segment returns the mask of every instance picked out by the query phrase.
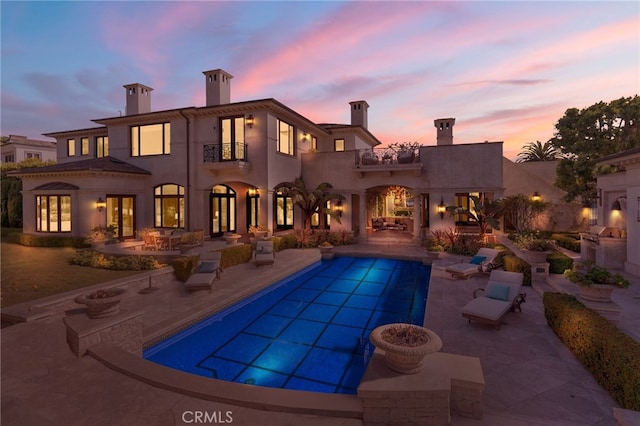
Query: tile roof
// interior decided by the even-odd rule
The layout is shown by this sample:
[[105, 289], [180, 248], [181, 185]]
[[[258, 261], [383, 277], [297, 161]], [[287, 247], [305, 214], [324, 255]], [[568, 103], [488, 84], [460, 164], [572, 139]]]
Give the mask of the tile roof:
[[93, 171], [112, 172], [136, 174], [151, 175], [151, 172], [110, 156], [106, 157], [94, 158], [64, 163], [60, 163], [48, 166], [20, 169], [9, 173], [18, 175], [25, 174], [66, 172]]

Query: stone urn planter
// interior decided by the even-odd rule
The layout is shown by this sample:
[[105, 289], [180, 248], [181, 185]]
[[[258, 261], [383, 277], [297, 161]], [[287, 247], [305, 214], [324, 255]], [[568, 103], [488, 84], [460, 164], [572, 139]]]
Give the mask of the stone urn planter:
[[268, 232], [269, 231], [254, 231], [253, 233], [256, 239], [258, 240], [262, 240], [266, 239]]
[[76, 297], [74, 300], [77, 303], [86, 305], [89, 318], [96, 319], [111, 316], [117, 314], [120, 309], [120, 303], [125, 290], [123, 289], [108, 289], [106, 290], [99, 290], [89, 294]]
[[617, 273], [613, 273], [602, 267], [597, 266], [592, 262], [582, 262], [574, 265], [574, 269], [565, 271], [564, 276], [572, 282], [579, 286], [579, 297], [585, 300], [600, 302], [611, 302], [611, 294], [617, 288], [625, 288], [629, 286], [629, 282], [621, 275]]
[[334, 256], [333, 250], [334, 246], [330, 244], [326, 243], [321, 244], [317, 247], [320, 249], [322, 259], [332, 259]]
[[414, 374], [420, 372], [426, 355], [439, 351], [442, 347], [442, 341], [436, 334], [426, 328], [411, 324], [403, 323], [396, 323], [379, 326], [371, 332], [369, 339], [373, 345], [385, 352], [385, 362], [388, 368], [399, 373], [406, 374]]
[[228, 233], [230, 234], [225, 234], [223, 237], [229, 246], [230, 245], [235, 245], [241, 237], [241, 235], [240, 234]]

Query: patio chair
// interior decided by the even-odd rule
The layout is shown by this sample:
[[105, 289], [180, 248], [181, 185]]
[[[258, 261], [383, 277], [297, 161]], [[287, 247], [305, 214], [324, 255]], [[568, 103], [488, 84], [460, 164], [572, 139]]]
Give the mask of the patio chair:
[[208, 290], [211, 292], [214, 280], [220, 279], [220, 273], [222, 272], [221, 263], [221, 252], [207, 252], [201, 254], [195, 271], [187, 280], [184, 284], [184, 288], [190, 293], [194, 291], [203, 290]]
[[148, 233], [144, 235], [143, 236], [143, 250], [159, 250], [160, 246], [159, 248], [158, 242], [156, 237], [160, 235], [159, 234], [154, 232], [152, 233]]
[[268, 265], [274, 265], [275, 257], [273, 245], [273, 241], [269, 240], [256, 240], [256, 246], [254, 251], [253, 260], [257, 267]]
[[522, 286], [524, 275], [518, 272], [512, 272], [497, 270], [492, 270], [488, 283], [484, 289], [480, 288], [474, 291], [474, 299], [464, 306], [461, 311], [463, 317], [468, 318], [469, 323], [473, 320], [494, 326], [495, 328], [499, 329], [506, 314], [510, 311], [521, 310], [520, 304], [525, 302], [526, 294], [520, 292]]
[[499, 250], [482, 247], [477, 253], [469, 262], [463, 262], [450, 265], [445, 268], [446, 272], [451, 273], [452, 277], [468, 279], [472, 275], [480, 272], [489, 271], [492, 263], [499, 252]]

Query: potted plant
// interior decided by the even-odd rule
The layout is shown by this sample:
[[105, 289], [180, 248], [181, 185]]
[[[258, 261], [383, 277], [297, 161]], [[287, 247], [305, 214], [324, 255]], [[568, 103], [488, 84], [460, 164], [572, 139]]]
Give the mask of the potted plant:
[[97, 249], [103, 247], [108, 242], [114, 241], [115, 231], [115, 226], [111, 225], [106, 226], [102, 226], [94, 227], [90, 232], [85, 235], [85, 241], [90, 244], [93, 249]]
[[396, 151], [397, 155], [397, 159], [398, 163], [403, 164], [413, 163], [415, 159], [417, 149], [421, 146], [418, 142], [404, 142], [402, 143], [394, 143], [389, 146]]
[[262, 225], [256, 225], [258, 226], [250, 225], [248, 231], [253, 234], [256, 239], [260, 240], [265, 239], [268, 233], [268, 231], [266, 227]]
[[374, 165], [378, 163], [378, 158], [376, 154], [372, 151], [366, 151], [362, 153], [361, 160], [361, 164], [364, 165]]
[[413, 324], [403, 323], [394, 323], [380, 326], [374, 329], [371, 333], [369, 339], [373, 345], [385, 352], [385, 362], [388, 367], [394, 371], [404, 374], [414, 374], [420, 372], [426, 355], [439, 351], [442, 347], [442, 342], [440, 338], [430, 330]]
[[223, 237], [229, 246], [230, 245], [235, 245], [241, 237], [241, 235], [236, 233], [229, 232], [225, 233], [224, 233]]
[[318, 246], [320, 250], [322, 257], [322, 259], [332, 259], [334, 256], [334, 252], [333, 254], [332, 250], [334, 247], [332, 244], [327, 241], [324, 242]]
[[116, 289], [111, 289], [101, 290], [85, 295], [79, 296], [74, 299], [75, 302], [86, 305], [88, 317], [93, 319], [106, 317], [114, 315], [119, 312], [121, 299], [126, 290], [118, 288]]
[[590, 261], [586, 261], [575, 264], [574, 269], [569, 269], [565, 270], [564, 274], [570, 281], [579, 285], [580, 293], [580, 297], [586, 300], [604, 302], [610, 302], [612, 293], [615, 288], [625, 288], [629, 286], [629, 281], [624, 278], [621, 274], [616, 273], [614, 274], [602, 267], [596, 265]]

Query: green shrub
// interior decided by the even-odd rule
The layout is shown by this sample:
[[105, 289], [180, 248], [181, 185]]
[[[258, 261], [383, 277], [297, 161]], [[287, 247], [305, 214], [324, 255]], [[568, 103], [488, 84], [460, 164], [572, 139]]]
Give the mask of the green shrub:
[[560, 339], [593, 376], [600, 385], [605, 388], [621, 407], [630, 410], [640, 410], [640, 343], [621, 331], [605, 318], [587, 308], [570, 295], [555, 293], [544, 293], [543, 302], [545, 309], [545, 317], [549, 325]]
[[552, 239], [556, 241], [558, 245], [562, 247], [577, 253], [580, 253], [580, 236], [576, 234], [553, 234]]
[[157, 269], [162, 266], [151, 256], [106, 256], [98, 251], [92, 250], [78, 250], [69, 260], [70, 263], [75, 265], [114, 270], [131, 270], [136, 271]]
[[221, 267], [226, 268], [240, 264], [245, 263], [251, 260], [252, 256], [252, 248], [250, 244], [238, 244], [232, 246], [226, 247], [220, 250], [222, 254], [221, 261]]
[[549, 262], [549, 273], [558, 274], [562, 274], [567, 269], [572, 269], [573, 265], [573, 259], [567, 256], [560, 252], [556, 251], [547, 256], [547, 262]]
[[84, 237], [60, 236], [26, 234], [19, 232], [14, 232], [7, 235], [7, 237], [3, 239], [3, 241], [31, 247], [63, 247], [84, 248], [89, 246], [84, 242]]
[[531, 286], [532, 278], [531, 270], [531, 266], [528, 262], [516, 256], [512, 255], [505, 255], [503, 258], [504, 266], [503, 264], [504, 270], [514, 272], [520, 272], [524, 274], [523, 281], [523, 285], [527, 286]]
[[179, 281], [184, 282], [192, 275], [197, 265], [198, 260], [200, 256], [181, 256], [176, 258], [172, 261], [172, 265], [174, 269], [175, 276]]

